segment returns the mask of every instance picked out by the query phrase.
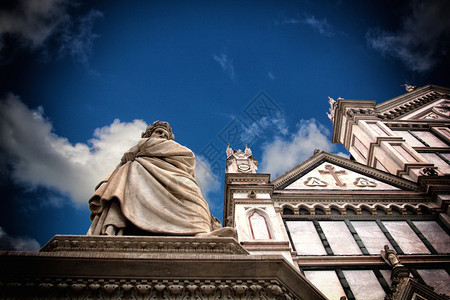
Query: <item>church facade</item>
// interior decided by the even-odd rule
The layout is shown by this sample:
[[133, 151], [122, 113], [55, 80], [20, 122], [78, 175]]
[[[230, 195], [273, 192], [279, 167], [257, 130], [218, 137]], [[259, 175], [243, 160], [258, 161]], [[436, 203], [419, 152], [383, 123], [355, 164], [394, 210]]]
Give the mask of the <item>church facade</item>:
[[450, 190], [450, 89], [430, 85], [421, 88], [409, 87], [409, 92], [380, 104], [363, 100], [330, 99], [330, 118], [333, 123], [333, 143], [342, 143], [350, 153], [350, 159], [317, 150], [312, 157], [271, 181], [269, 175], [256, 173], [256, 161], [248, 147], [244, 151], [227, 149], [227, 164], [225, 186], [224, 220], [238, 230], [239, 241], [251, 254], [280, 254], [295, 267], [329, 299], [418, 299], [445, 299], [450, 296], [450, 225], [449, 212]]

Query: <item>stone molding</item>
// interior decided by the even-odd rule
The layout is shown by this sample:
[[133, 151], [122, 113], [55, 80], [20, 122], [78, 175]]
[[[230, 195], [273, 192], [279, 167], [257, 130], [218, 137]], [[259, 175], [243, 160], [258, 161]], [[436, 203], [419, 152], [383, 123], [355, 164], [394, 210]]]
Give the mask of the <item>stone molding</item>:
[[207, 238], [183, 237], [153, 237], [149, 236], [141, 237], [115, 236], [88, 236], [66, 235], [55, 235], [41, 250], [41, 252], [93, 252], [134, 253], [144, 253], [148, 254], [153, 253], [168, 253], [211, 254], [234, 255], [241, 254], [248, 255], [249, 253], [239, 245], [235, 239], [231, 238], [205, 237]]
[[379, 111], [377, 116], [381, 119], [397, 119], [421, 107], [422, 106], [427, 104], [435, 100], [440, 99], [445, 96], [438, 93], [434, 91], [430, 91], [430, 92], [423, 95], [417, 97], [417, 96], [413, 99], [398, 104], [398, 105], [387, 110]]
[[[386, 262], [382, 259], [380, 255], [358, 255], [360, 256], [352, 255], [347, 256], [341, 255], [331, 255], [327, 256], [297, 256], [295, 259], [300, 267], [304, 268], [305, 267], [311, 268], [316, 267], [351, 267], [364, 265], [377, 266], [386, 266]], [[421, 254], [419, 255], [398, 255], [399, 258], [402, 264], [406, 266], [416, 266], [419, 264], [423, 266], [428, 264], [432, 265], [439, 264], [447, 265], [450, 261], [450, 255], [444, 254], [435, 254], [431, 255], [427, 254]]]
[[295, 295], [287, 291], [278, 280], [158, 280], [106, 278], [98, 279], [68, 278], [42, 278], [32, 281], [11, 280], [3, 283], [0, 290], [1, 299], [12, 298], [55, 299], [175, 299], [290, 299], [298, 299]]

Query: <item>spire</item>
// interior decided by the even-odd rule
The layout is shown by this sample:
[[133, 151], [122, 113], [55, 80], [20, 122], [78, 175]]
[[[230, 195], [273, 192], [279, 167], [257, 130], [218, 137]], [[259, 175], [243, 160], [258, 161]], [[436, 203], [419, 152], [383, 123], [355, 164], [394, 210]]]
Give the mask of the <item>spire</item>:
[[233, 153], [232, 147], [231, 149], [228, 143], [227, 145], [226, 154], [227, 154], [227, 158], [231, 156]]
[[250, 148], [248, 148], [247, 144], [245, 144], [245, 148], [244, 153], [250, 155], [252, 155], [252, 152]]

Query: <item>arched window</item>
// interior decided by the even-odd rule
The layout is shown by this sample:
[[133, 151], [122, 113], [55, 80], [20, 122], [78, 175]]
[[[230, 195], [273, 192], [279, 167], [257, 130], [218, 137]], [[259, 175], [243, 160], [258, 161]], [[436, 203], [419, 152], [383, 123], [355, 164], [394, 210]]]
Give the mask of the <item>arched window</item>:
[[425, 215], [433, 214], [432, 213], [432, 211], [430, 210], [431, 209], [425, 206], [420, 206], [422, 214]]
[[256, 210], [255, 210], [248, 216], [252, 237], [252, 238], [256, 240], [259, 239], [271, 239], [271, 236], [268, 224], [266, 218], [263, 214]]
[[361, 209], [362, 216], [363, 215], [371, 215], [372, 213], [368, 208], [364, 207]]
[[400, 215], [402, 214], [399, 208], [395, 207], [392, 207], [391, 210], [392, 211], [392, 215]]
[[306, 208], [302, 208], [300, 209], [299, 210], [299, 214], [302, 215], [310, 215], [310, 214], [309, 210], [305, 209]]
[[347, 208], [346, 211], [346, 215], [357, 215], [357, 212], [354, 210], [350, 208]]
[[332, 209], [330, 210], [332, 215], [340, 215], [341, 214], [339, 210], [338, 209], [333, 207], [334, 208], [330, 208]]
[[325, 211], [324, 210], [320, 208], [316, 208], [315, 210], [315, 214], [318, 215], [325, 215]]
[[409, 215], [416, 215], [416, 213], [415, 209], [411, 208], [413, 207], [407, 206], [406, 209], [406, 213]]
[[285, 207], [283, 209], [283, 215], [294, 215], [294, 212], [291, 208]]
[[376, 210], [378, 216], [379, 215], [387, 215], [386, 211], [378, 207]]

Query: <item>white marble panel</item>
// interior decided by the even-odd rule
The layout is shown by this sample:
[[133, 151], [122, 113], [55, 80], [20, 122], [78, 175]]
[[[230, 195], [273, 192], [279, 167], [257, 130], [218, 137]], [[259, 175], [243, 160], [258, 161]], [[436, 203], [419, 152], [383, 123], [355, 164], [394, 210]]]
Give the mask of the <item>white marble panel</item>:
[[450, 237], [441, 227], [436, 221], [413, 221], [413, 223], [422, 233], [425, 237], [439, 253], [450, 253]]
[[339, 298], [346, 295], [340, 283], [335, 271], [305, 271], [305, 277], [314, 285], [329, 299], [341, 299]]
[[436, 136], [431, 132], [427, 131], [414, 131], [414, 135], [415, 134], [420, 138], [426, 142], [430, 147], [448, 147], [446, 143]]
[[386, 295], [378, 280], [372, 270], [353, 270], [351, 271], [343, 271], [345, 277], [354, 295], [356, 300], [383, 300]]
[[428, 162], [432, 163], [440, 169], [438, 170], [444, 174], [450, 173], [450, 166], [440, 157], [437, 154], [433, 153], [420, 153]]
[[434, 288], [436, 293], [442, 293], [448, 295], [450, 295], [450, 277], [448, 273], [447, 273], [445, 269], [418, 269], [417, 271], [422, 278], [425, 282], [426, 283]]
[[398, 130], [400, 131], [394, 131], [395, 135], [403, 137], [407, 143], [409, 145], [412, 147], [422, 147], [426, 146], [422, 143], [407, 131], [402, 131]]
[[384, 225], [405, 254], [429, 254], [430, 252], [411, 228], [406, 221], [382, 221]]
[[287, 221], [286, 223], [290, 233], [293, 242], [298, 255], [326, 255], [326, 252], [323, 246], [319, 236], [312, 221]]
[[392, 247], [388, 240], [383, 233], [375, 221], [353, 221], [352, 224], [365, 246], [370, 254], [379, 255], [382, 249], [383, 251], [384, 245], [388, 245], [392, 250]]
[[343, 255], [362, 254], [362, 253], [359, 247], [356, 243], [353, 237], [344, 221], [320, 221], [319, 223], [335, 255]]
[[268, 225], [265, 217], [258, 212], [256, 211], [251, 214], [249, 218], [251, 224], [251, 229], [253, 236], [254, 239], [270, 239], [271, 237], [269, 231]]

